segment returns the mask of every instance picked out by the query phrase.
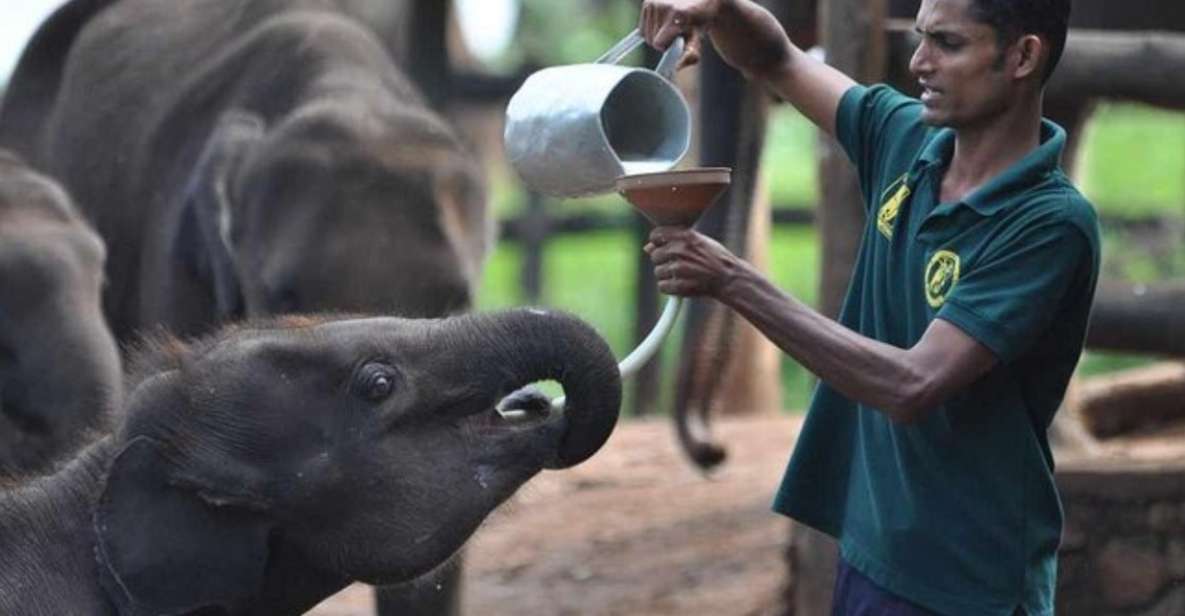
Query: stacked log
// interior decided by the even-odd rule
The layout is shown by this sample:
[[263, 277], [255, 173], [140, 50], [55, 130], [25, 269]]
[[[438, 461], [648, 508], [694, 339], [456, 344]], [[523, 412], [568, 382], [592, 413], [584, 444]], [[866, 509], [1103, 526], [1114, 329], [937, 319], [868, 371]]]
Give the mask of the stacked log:
[[1088, 430], [1097, 438], [1107, 438], [1130, 432], [1152, 430], [1185, 418], [1185, 362], [1163, 362], [1149, 366], [1096, 377], [1083, 382], [1078, 393], [1078, 413]]

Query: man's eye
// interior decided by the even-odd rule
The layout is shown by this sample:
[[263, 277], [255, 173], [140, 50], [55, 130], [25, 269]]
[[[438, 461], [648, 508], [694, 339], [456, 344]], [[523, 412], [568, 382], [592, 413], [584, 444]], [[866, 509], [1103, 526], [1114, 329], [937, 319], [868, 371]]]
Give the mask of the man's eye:
[[950, 39], [942, 38], [937, 38], [935, 41], [940, 48], [947, 51], [956, 51], [962, 47], [962, 43]]

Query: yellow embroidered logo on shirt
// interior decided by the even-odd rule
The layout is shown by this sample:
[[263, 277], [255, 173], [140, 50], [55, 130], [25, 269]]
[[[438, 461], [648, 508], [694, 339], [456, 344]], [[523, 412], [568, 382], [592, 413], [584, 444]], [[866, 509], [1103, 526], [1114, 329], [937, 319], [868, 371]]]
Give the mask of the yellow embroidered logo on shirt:
[[[891, 240], [893, 233], [893, 225], [899, 213], [901, 206], [905, 200], [911, 193], [909, 186], [905, 184], [906, 174], [893, 184], [901, 183], [896, 191], [890, 198], [881, 205], [877, 218], [877, 228], [885, 237]], [[889, 190], [893, 189], [891, 185]]]
[[932, 308], [937, 308], [943, 305], [947, 296], [959, 280], [960, 270], [960, 257], [954, 252], [947, 250], [940, 250], [932, 256], [926, 268], [924, 279], [926, 300]]

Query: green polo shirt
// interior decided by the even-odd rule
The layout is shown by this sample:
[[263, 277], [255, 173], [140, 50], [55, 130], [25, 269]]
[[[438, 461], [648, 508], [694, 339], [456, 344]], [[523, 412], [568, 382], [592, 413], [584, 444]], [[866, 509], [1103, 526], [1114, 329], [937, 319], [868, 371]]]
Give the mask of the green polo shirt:
[[837, 538], [843, 559], [883, 588], [934, 611], [951, 616], [1012, 616], [1018, 606], [1031, 616], [1052, 615], [1062, 512], [1053, 477], [1053, 461], [1046, 433], [1082, 350], [1099, 264], [1098, 228], [1094, 210], [1058, 168], [1066, 133], [1044, 120], [1038, 148], [960, 202], [939, 203], [941, 180], [954, 151], [954, 131], [926, 126], [920, 119], [921, 103], [884, 86], [856, 86], [844, 95], [837, 114], [837, 137], [857, 169], [869, 220], [839, 322], [863, 335], [902, 348], [912, 347], [935, 318], [948, 321], [990, 349], [1000, 361], [991, 372], [913, 424], [894, 424], [884, 413], [846, 398], [826, 383], [818, 385], [773, 508]]

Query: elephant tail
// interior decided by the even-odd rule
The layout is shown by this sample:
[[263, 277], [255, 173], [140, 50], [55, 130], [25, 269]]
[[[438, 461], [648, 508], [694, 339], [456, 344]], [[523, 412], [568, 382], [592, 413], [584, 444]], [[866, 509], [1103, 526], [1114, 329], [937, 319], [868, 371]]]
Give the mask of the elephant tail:
[[41, 139], [59, 90], [67, 58], [79, 33], [99, 12], [119, 0], [71, 0], [54, 11], [39, 27], [27, 44], [9, 81], [0, 112], [0, 146], [9, 148], [19, 153], [36, 166], [42, 165]]

